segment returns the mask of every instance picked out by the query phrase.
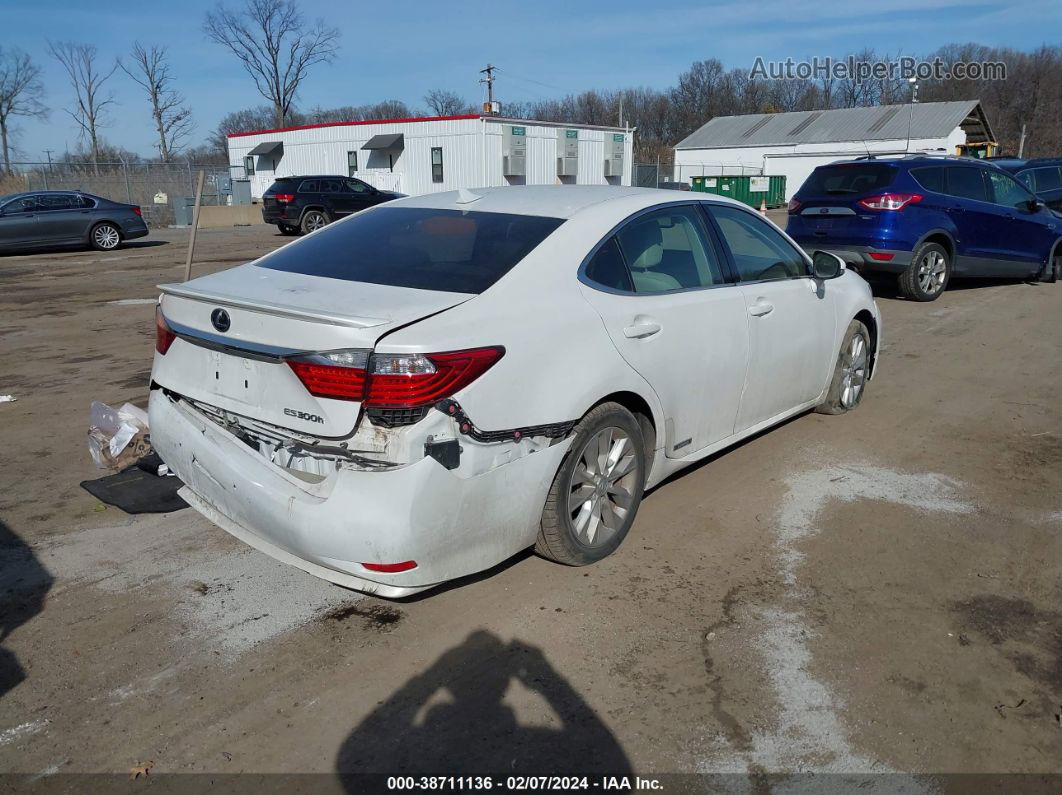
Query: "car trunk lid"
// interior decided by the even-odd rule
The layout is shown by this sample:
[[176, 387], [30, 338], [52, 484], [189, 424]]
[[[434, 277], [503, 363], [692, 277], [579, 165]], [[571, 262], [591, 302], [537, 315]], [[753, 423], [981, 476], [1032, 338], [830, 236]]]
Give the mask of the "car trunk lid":
[[161, 311], [168, 325], [179, 336], [165, 354], [156, 354], [152, 378], [158, 384], [187, 397], [241, 415], [321, 438], [347, 437], [356, 427], [361, 402], [312, 396], [285, 360], [310, 353], [341, 350], [370, 351], [387, 332], [468, 301], [472, 295], [341, 280], [262, 268], [249, 264], [182, 284], [162, 285]]

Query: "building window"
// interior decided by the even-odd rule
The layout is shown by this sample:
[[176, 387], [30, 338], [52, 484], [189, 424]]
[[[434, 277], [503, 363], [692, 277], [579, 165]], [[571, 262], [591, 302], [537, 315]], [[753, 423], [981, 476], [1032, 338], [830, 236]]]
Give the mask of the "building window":
[[441, 183], [444, 181], [443, 168], [443, 156], [441, 147], [435, 147], [431, 149], [431, 157], [432, 183]]
[[255, 175], [254, 159], [251, 155], [244, 158], [244, 163], [245, 175], [249, 177]]
[[358, 170], [357, 151], [347, 151], [348, 167], [348, 176], [354, 176]]

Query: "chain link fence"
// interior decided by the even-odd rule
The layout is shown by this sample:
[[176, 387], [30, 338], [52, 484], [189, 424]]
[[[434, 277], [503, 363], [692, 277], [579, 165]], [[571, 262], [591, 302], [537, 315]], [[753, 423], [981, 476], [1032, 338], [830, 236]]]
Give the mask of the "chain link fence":
[[200, 169], [205, 172], [202, 202], [205, 206], [228, 204], [231, 190], [230, 169], [226, 166], [185, 163], [137, 163], [115, 162], [92, 164], [54, 164], [35, 162], [11, 163], [14, 174], [4, 178], [1, 193], [47, 190], [63, 190], [80, 191], [116, 201], [139, 205], [148, 226], [156, 227], [175, 224], [175, 205], [194, 201], [197, 176]]
[[677, 164], [657, 163], [633, 163], [632, 184], [637, 187], [681, 189], [690, 189], [692, 177], [699, 176], [746, 175], [758, 176], [762, 174], [762, 169], [757, 167], [727, 164], [717, 164], [711, 163], [678, 165]]

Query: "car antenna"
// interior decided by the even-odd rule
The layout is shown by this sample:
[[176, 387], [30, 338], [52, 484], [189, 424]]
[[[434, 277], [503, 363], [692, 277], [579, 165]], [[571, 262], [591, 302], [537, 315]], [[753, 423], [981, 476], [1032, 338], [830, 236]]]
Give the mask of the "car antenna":
[[464, 188], [459, 188], [457, 192], [458, 196], [456, 202], [458, 204], [469, 204], [479, 200], [482, 196]]

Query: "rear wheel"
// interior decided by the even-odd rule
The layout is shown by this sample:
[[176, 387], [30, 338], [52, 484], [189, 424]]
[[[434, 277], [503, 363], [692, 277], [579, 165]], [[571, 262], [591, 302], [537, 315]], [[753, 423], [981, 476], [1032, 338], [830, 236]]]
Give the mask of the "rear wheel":
[[870, 355], [870, 335], [866, 326], [858, 320], [853, 320], [849, 326], [843, 341], [826, 399], [815, 409], [819, 413], [836, 415], [845, 413], [857, 407], [861, 401], [866, 383], [869, 377]]
[[293, 236], [299, 234], [300, 230], [299, 226], [280, 223], [278, 226], [280, 233], [287, 236]]
[[643, 436], [638, 421], [630, 411], [615, 403], [604, 403], [588, 413], [576, 426], [572, 445], [557, 473], [546, 499], [535, 549], [541, 555], [563, 564], [581, 566], [603, 559], [619, 546], [632, 525], [644, 491], [646, 465]]
[[102, 223], [95, 226], [90, 233], [90, 241], [93, 248], [102, 251], [109, 251], [117, 248], [121, 241], [120, 233], [117, 227], [109, 223]]
[[328, 219], [324, 212], [316, 210], [310, 210], [305, 213], [301, 222], [302, 233], [309, 234], [319, 229], [328, 224]]
[[951, 275], [951, 266], [950, 257], [946, 249], [937, 243], [927, 242], [918, 247], [914, 253], [911, 264], [899, 277], [898, 282], [901, 294], [910, 299], [923, 302], [935, 301], [946, 287]]

